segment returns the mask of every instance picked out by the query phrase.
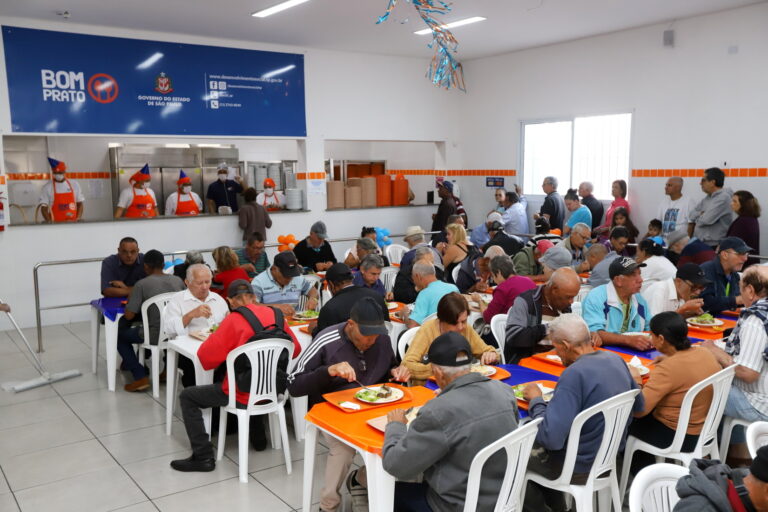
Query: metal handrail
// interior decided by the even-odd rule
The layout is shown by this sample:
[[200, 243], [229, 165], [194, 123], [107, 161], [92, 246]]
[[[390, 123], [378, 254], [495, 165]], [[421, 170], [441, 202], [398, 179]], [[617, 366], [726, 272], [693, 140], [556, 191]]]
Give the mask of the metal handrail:
[[[36, 324], [38, 344], [38, 354], [43, 352], [43, 345], [41, 313], [43, 311], [75, 307], [88, 306], [91, 302], [57, 305], [41, 307], [40, 302], [39, 279], [39, 274], [38, 270], [43, 267], [101, 262], [105, 258], [82, 258], [82, 259], [39, 262], [34, 265], [33, 270], [33, 279], [36, 315]], [[337, 242], [356, 241], [360, 237], [349, 237], [327, 240], [330, 242]], [[173, 257], [177, 255], [186, 254], [189, 250], [176, 251], [163, 253], [164, 255]], [[280, 247], [281, 243], [266, 243], [264, 248]], [[204, 249], [198, 251], [202, 253], [212, 253], [216, 248]], [[390, 238], [402, 238], [406, 234], [397, 234], [395, 235], [390, 235]], [[424, 232], [425, 236], [440, 232]]]

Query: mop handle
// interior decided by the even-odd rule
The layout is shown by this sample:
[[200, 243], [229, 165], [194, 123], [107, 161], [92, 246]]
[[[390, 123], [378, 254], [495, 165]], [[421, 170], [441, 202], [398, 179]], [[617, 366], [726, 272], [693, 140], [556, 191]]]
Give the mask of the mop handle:
[[[48, 373], [47, 369], [44, 366], [38, 357], [35, 353], [19, 326], [10, 312], [6, 312], [8, 317], [25, 344], [32, 355], [37, 368], [40, 373]], [[0, 302], [3, 302], [1, 298]]]

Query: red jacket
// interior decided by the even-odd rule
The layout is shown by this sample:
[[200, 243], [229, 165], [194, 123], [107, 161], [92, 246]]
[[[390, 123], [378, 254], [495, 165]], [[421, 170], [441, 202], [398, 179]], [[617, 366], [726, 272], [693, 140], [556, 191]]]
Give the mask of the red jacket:
[[220, 284], [222, 289], [212, 289], [223, 298], [227, 299], [229, 286], [234, 280], [242, 279], [250, 282], [251, 280], [245, 270], [237, 266], [236, 268], [217, 273], [213, 278], [214, 284]]
[[[226, 360], [227, 355], [233, 350], [244, 344], [253, 336], [254, 332], [246, 319], [238, 313], [230, 314], [223, 320], [218, 329], [207, 338], [198, 349], [197, 355], [203, 368], [207, 370], [213, 370]], [[255, 314], [264, 327], [273, 325], [275, 321], [274, 310], [270, 307], [258, 304], [245, 306]], [[302, 349], [285, 319], [283, 328], [292, 338], [294, 347], [293, 358], [297, 357]], [[237, 389], [237, 401], [244, 404], [248, 403], [248, 393]], [[221, 390], [228, 394], [228, 380], [225, 375]]]

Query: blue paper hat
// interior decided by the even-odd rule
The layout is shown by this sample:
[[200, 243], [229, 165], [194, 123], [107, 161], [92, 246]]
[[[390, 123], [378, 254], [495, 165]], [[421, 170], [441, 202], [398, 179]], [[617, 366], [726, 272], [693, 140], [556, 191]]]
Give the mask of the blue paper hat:
[[148, 164], [145, 164], [140, 171], [140, 173], [149, 176], [150, 174], [149, 168]]
[[148, 164], [145, 164], [140, 171], [136, 172], [131, 176], [130, 180], [136, 182], [150, 181], [151, 178]]
[[63, 162], [51, 158], [47, 158], [52, 171], [57, 172], [55, 171], [64, 172], [66, 169], [66, 164]]
[[177, 181], [177, 184], [187, 183], [191, 183], [191, 179], [185, 174], [183, 170], [180, 170], [179, 175], [179, 177]]

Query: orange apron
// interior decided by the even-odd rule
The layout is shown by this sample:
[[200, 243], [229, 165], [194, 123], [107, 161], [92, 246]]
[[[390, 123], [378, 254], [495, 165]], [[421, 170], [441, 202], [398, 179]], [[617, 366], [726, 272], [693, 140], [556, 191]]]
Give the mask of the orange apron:
[[75, 198], [74, 190], [69, 181], [65, 179], [65, 183], [69, 186], [70, 191], [59, 193], [56, 190], [56, 181], [53, 182], [53, 203], [50, 207], [51, 216], [54, 222], [73, 222], [77, 221], [77, 206]]
[[131, 203], [126, 210], [125, 217], [130, 218], [155, 217], [156, 215], [155, 208], [156, 210], [156, 204], [148, 190], [145, 190], [146, 194], [137, 196], [135, 193], [135, 188], [131, 187], [133, 198]]
[[195, 216], [199, 214], [199, 208], [196, 202], [193, 198], [191, 194], [188, 194], [189, 200], [182, 201], [181, 198], [183, 194], [177, 191], [177, 199], [176, 216]]
[[280, 205], [279, 198], [275, 192], [271, 197], [274, 198], [275, 204], [270, 203], [269, 205], [267, 199], [269, 196], [264, 195], [263, 207], [267, 210], [269, 211], [273, 211], [280, 210]]

